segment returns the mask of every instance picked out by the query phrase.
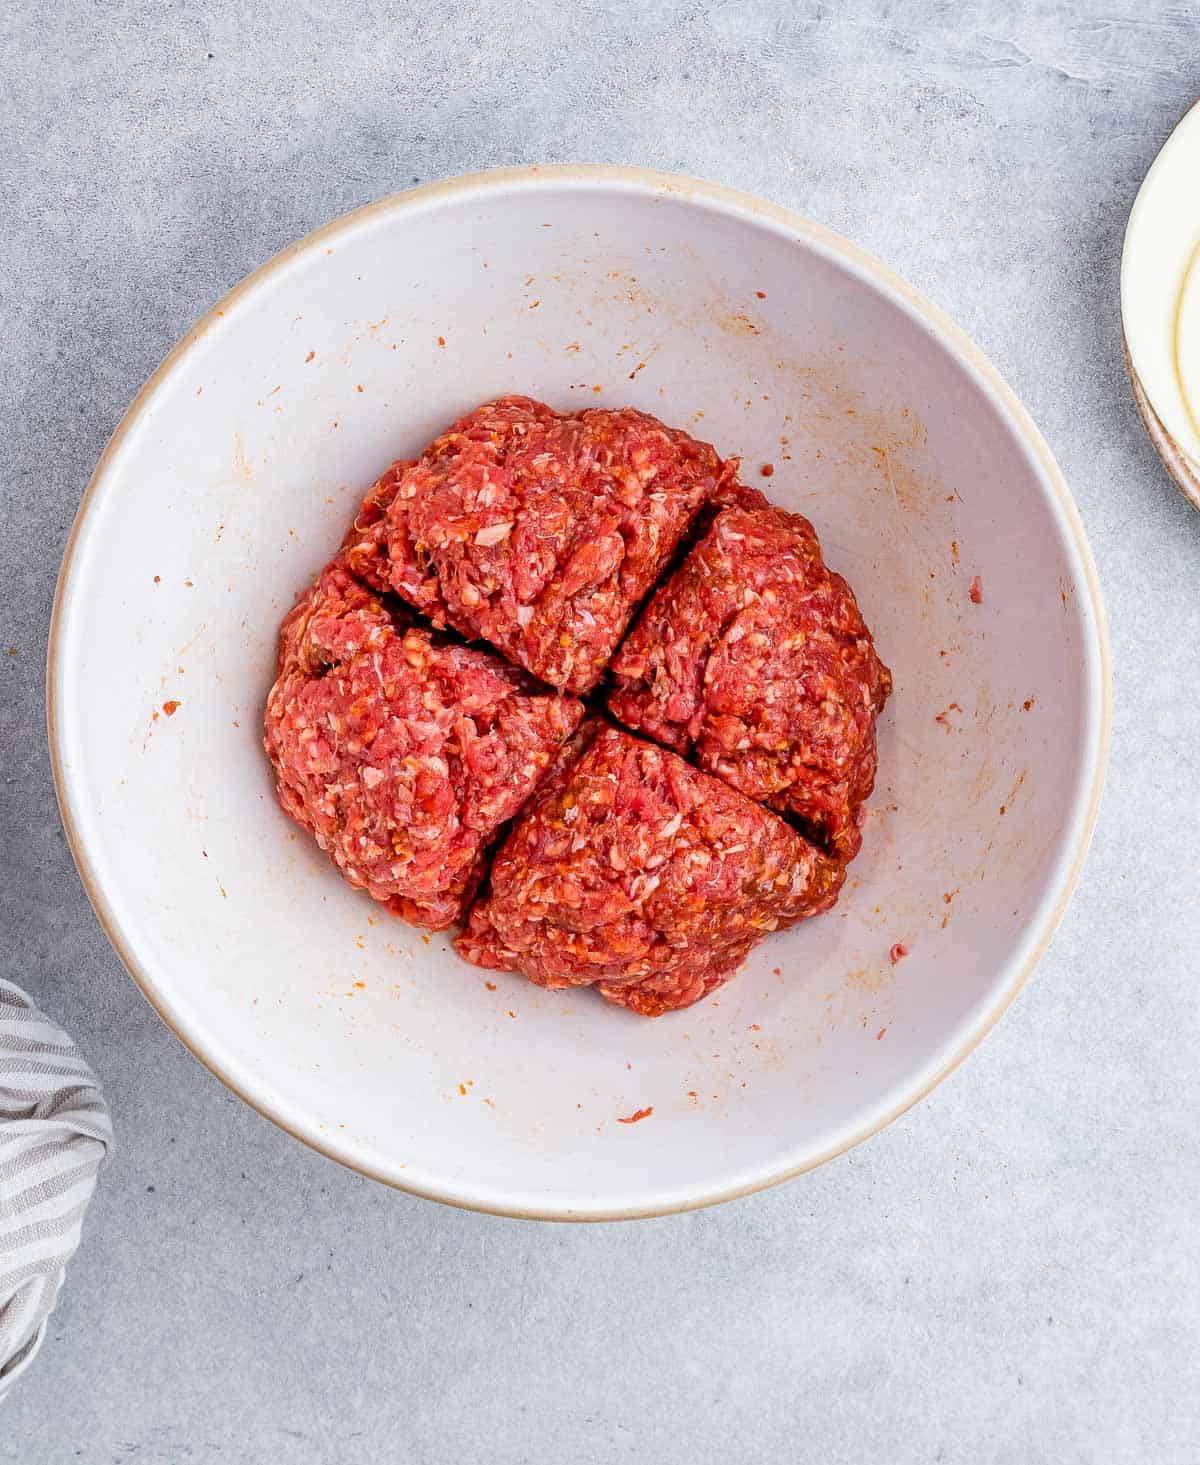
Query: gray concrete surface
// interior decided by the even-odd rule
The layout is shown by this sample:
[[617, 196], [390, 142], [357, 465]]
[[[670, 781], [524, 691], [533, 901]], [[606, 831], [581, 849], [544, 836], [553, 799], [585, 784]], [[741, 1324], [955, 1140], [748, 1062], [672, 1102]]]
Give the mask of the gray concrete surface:
[[[1200, 946], [1200, 523], [1160, 468], [1128, 401], [1116, 315], [1121, 230], [1140, 177], [1200, 84], [1200, 10], [1148, 0], [1101, 3], [703, 3], [536, 0], [212, 4], [16, 2], [0, 19], [0, 342], [0, 650], [1, 967], [74, 1031], [105, 1080], [120, 1134], [37, 1369], [0, 1414], [0, 1460], [250, 1462], [764, 1462], [1194, 1462], [1200, 1459], [1197, 1062]], [[81, 891], [60, 829], [43, 735], [43, 663], [55, 569], [85, 480], [130, 397], [185, 327], [237, 279], [307, 229], [381, 193], [468, 169], [542, 159], [654, 164], [725, 181], [793, 205], [877, 252], [956, 316], [994, 358], [1043, 426], [1078, 497], [1108, 596], [1116, 670], [1115, 740], [1102, 822], [1075, 902], [1035, 981], [982, 1049], [925, 1103], [860, 1150], [784, 1188], [704, 1214], [601, 1228], [557, 1228], [461, 1214], [385, 1191], [305, 1151], [224, 1091], [161, 1027], [111, 953]]]

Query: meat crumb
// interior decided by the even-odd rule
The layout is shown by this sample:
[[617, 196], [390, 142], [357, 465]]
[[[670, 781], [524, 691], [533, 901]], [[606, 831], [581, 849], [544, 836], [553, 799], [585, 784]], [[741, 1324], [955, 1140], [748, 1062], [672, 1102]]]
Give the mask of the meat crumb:
[[168, 717], [173, 716], [181, 705], [180, 700], [172, 699], [162, 703], [162, 711]]
[[624, 1124], [633, 1124], [653, 1115], [653, 1105], [636, 1110], [632, 1115], [622, 1117], [618, 1116], [618, 1122]]
[[1022, 702], [1023, 710], [1027, 712], [1032, 709], [1035, 703], [1035, 698], [1031, 697]]
[[969, 597], [972, 603], [980, 605], [983, 601], [983, 597], [981, 577], [977, 574], [971, 582], [969, 590]]
[[893, 965], [897, 964], [900, 960], [909, 954], [909, 949], [904, 943], [898, 942], [891, 947], [889, 954], [889, 959]]
[[887, 1029], [885, 1026], [884, 1028], [880, 1029], [876, 1036], [876, 1041], [882, 1040], [885, 1035], [886, 1035]]
[[768, 478], [774, 475], [774, 467], [772, 463], [766, 463], [761, 466], [760, 472], [762, 476]]
[[493, 992], [497, 990], [497, 984], [490, 981], [486, 981], [485, 984], [486, 989]]
[[766, 298], [766, 292], [758, 289], [755, 293], [757, 298], [761, 300]]

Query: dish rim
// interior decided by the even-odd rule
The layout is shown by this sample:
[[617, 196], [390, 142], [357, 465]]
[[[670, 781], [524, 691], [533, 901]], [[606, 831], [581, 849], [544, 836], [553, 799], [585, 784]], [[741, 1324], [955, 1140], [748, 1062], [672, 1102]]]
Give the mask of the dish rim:
[[[983, 352], [950, 317], [869, 252], [790, 209], [727, 186], [657, 170], [616, 165], [564, 163], [500, 168], [460, 175], [385, 196], [321, 226], [277, 253], [230, 289], [178, 341], [134, 397], [96, 464], [73, 520], [56, 585], [47, 652], [47, 726], [55, 790], [68, 843], [86, 893], [105, 934], [143, 996], [186, 1049], [256, 1112], [311, 1148], [355, 1172], [413, 1195], [470, 1210], [520, 1219], [589, 1221], [638, 1219], [685, 1212], [732, 1200], [780, 1184], [836, 1158], [880, 1132], [933, 1090], [976, 1049], [1016, 997], [1048, 947], [1076, 887], [1096, 823], [1107, 764], [1111, 730], [1111, 661], [1106, 617], [1097, 572], [1077, 508], [1061, 470], [1026, 408]], [[699, 1194], [619, 1207], [502, 1203], [383, 1172], [364, 1159], [353, 1159], [320, 1134], [307, 1132], [275, 1106], [252, 1097], [207, 1047], [207, 1039], [178, 1027], [153, 976], [135, 960], [105, 896], [102, 880], [74, 824], [71, 783], [60, 746], [65, 672], [61, 648], [72, 568], [119, 448], [189, 351], [239, 302], [302, 256], [375, 219], [473, 195], [582, 186], [668, 197], [792, 233], [798, 241], [832, 257], [892, 301], [934, 336], [971, 375], [1022, 442], [1043, 490], [1079, 560], [1095, 635], [1083, 640], [1087, 691], [1083, 722], [1084, 765], [1068, 822], [1075, 830], [1059, 851], [1039, 910], [1001, 970], [994, 997], [959, 1037], [947, 1040], [953, 1051], [930, 1072], [919, 1070], [894, 1103], [865, 1120], [820, 1153], [747, 1182], [710, 1186]]]
[[1200, 510], [1200, 477], [1193, 458], [1167, 427], [1144, 384], [1129, 344], [1129, 323], [1136, 310], [1132, 303], [1128, 261], [1131, 231], [1143, 196], [1179, 133], [1194, 115], [1200, 118], [1200, 98], [1190, 104], [1172, 127], [1142, 178], [1127, 217], [1122, 243], [1119, 286], [1119, 305], [1122, 352], [1135, 406], [1152, 445], [1173, 482], [1193, 508]]

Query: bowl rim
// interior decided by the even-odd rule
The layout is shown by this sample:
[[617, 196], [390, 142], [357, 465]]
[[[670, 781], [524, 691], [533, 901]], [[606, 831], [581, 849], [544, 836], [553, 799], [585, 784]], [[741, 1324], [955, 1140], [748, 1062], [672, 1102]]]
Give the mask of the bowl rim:
[[[1077, 508], [1062, 473], [1028, 411], [984, 353], [950, 317], [869, 252], [790, 209], [724, 185], [658, 170], [618, 165], [562, 163], [525, 165], [473, 172], [421, 185], [368, 203], [320, 227], [281, 250], [226, 292], [178, 341], [137, 393], [103, 450], [82, 497], [67, 542], [55, 590], [47, 651], [47, 727], [53, 777], [63, 826], [83, 886], [102, 929], [136, 985], [170, 1031], [196, 1059], [259, 1114], [311, 1148], [355, 1172], [413, 1195], [483, 1213], [535, 1220], [627, 1220], [691, 1211], [767, 1189], [822, 1165], [875, 1135], [931, 1092], [977, 1047], [1016, 997], [1047, 948], [1075, 889], [1098, 816], [1111, 735], [1111, 662], [1107, 623], [1097, 572]], [[73, 816], [71, 778], [65, 766], [61, 737], [65, 675], [61, 650], [73, 564], [106, 484], [110, 463], [161, 387], [188, 353], [237, 303], [299, 258], [371, 221], [462, 198], [515, 191], [555, 190], [582, 186], [673, 198], [780, 230], [834, 259], [902, 307], [968, 369], [1020, 439], [1078, 558], [1091, 612], [1092, 638], [1085, 636], [1082, 649], [1089, 668], [1083, 733], [1085, 762], [1070, 821], [1075, 833], [1059, 852], [1049, 886], [1055, 898], [1043, 905], [1001, 974], [992, 1001], [953, 1042], [952, 1050], [932, 1072], [917, 1072], [891, 1107], [868, 1118], [824, 1151], [747, 1182], [713, 1186], [698, 1195], [617, 1207], [503, 1203], [448, 1193], [442, 1185], [397, 1177], [339, 1151], [337, 1146], [246, 1091], [201, 1036], [186, 1032], [176, 1023], [152, 973], [142, 968], [124, 937]]]

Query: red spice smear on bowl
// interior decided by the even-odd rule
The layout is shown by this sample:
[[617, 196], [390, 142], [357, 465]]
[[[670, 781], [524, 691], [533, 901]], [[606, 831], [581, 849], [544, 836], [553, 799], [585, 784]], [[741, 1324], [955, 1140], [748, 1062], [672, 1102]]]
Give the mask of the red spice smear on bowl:
[[893, 965], [897, 964], [900, 960], [909, 954], [909, 948], [903, 943], [897, 942], [891, 948], [889, 952], [889, 959]]
[[833, 906], [844, 877], [844, 866], [826, 856], [775, 815], [661, 748], [595, 720], [576, 735], [575, 748], [586, 745], [573, 763], [567, 754], [545, 779], [496, 856], [487, 889], [472, 909], [466, 929], [454, 942], [461, 955], [480, 966], [520, 972], [539, 985], [554, 988], [595, 984], [603, 998], [649, 1017], [691, 1005], [727, 980], [762, 936]]
[[699, 510], [734, 481], [737, 463], [720, 459], [713, 448], [639, 411], [590, 409], [564, 416], [527, 397], [508, 396], [474, 409], [435, 440], [415, 463], [396, 465], [386, 473], [387, 528], [375, 536], [386, 543], [388, 586], [437, 625], [453, 627], [468, 638], [485, 640], [542, 680], [572, 692], [587, 692], [600, 678], [636, 607], [655, 583]]
[[180, 701], [175, 699], [171, 699], [162, 704], [162, 712], [169, 717], [174, 715], [178, 708], [182, 705]]
[[617, 1122], [624, 1124], [633, 1124], [653, 1115], [654, 1111], [653, 1106], [648, 1106], [639, 1109], [629, 1116], [619, 1117]]
[[807, 519], [770, 506], [752, 491], [720, 512], [671, 578], [655, 593], [613, 661], [609, 711], [625, 725], [676, 750], [743, 793], [793, 818], [807, 836], [848, 862], [859, 851], [865, 802], [873, 788], [877, 765], [875, 724], [892, 686], [890, 674], [880, 660], [849, 585], [824, 565], [816, 533]]
[[972, 603], [981, 604], [983, 600], [982, 584], [980, 575], [976, 575], [971, 582], [969, 589], [969, 597]]

